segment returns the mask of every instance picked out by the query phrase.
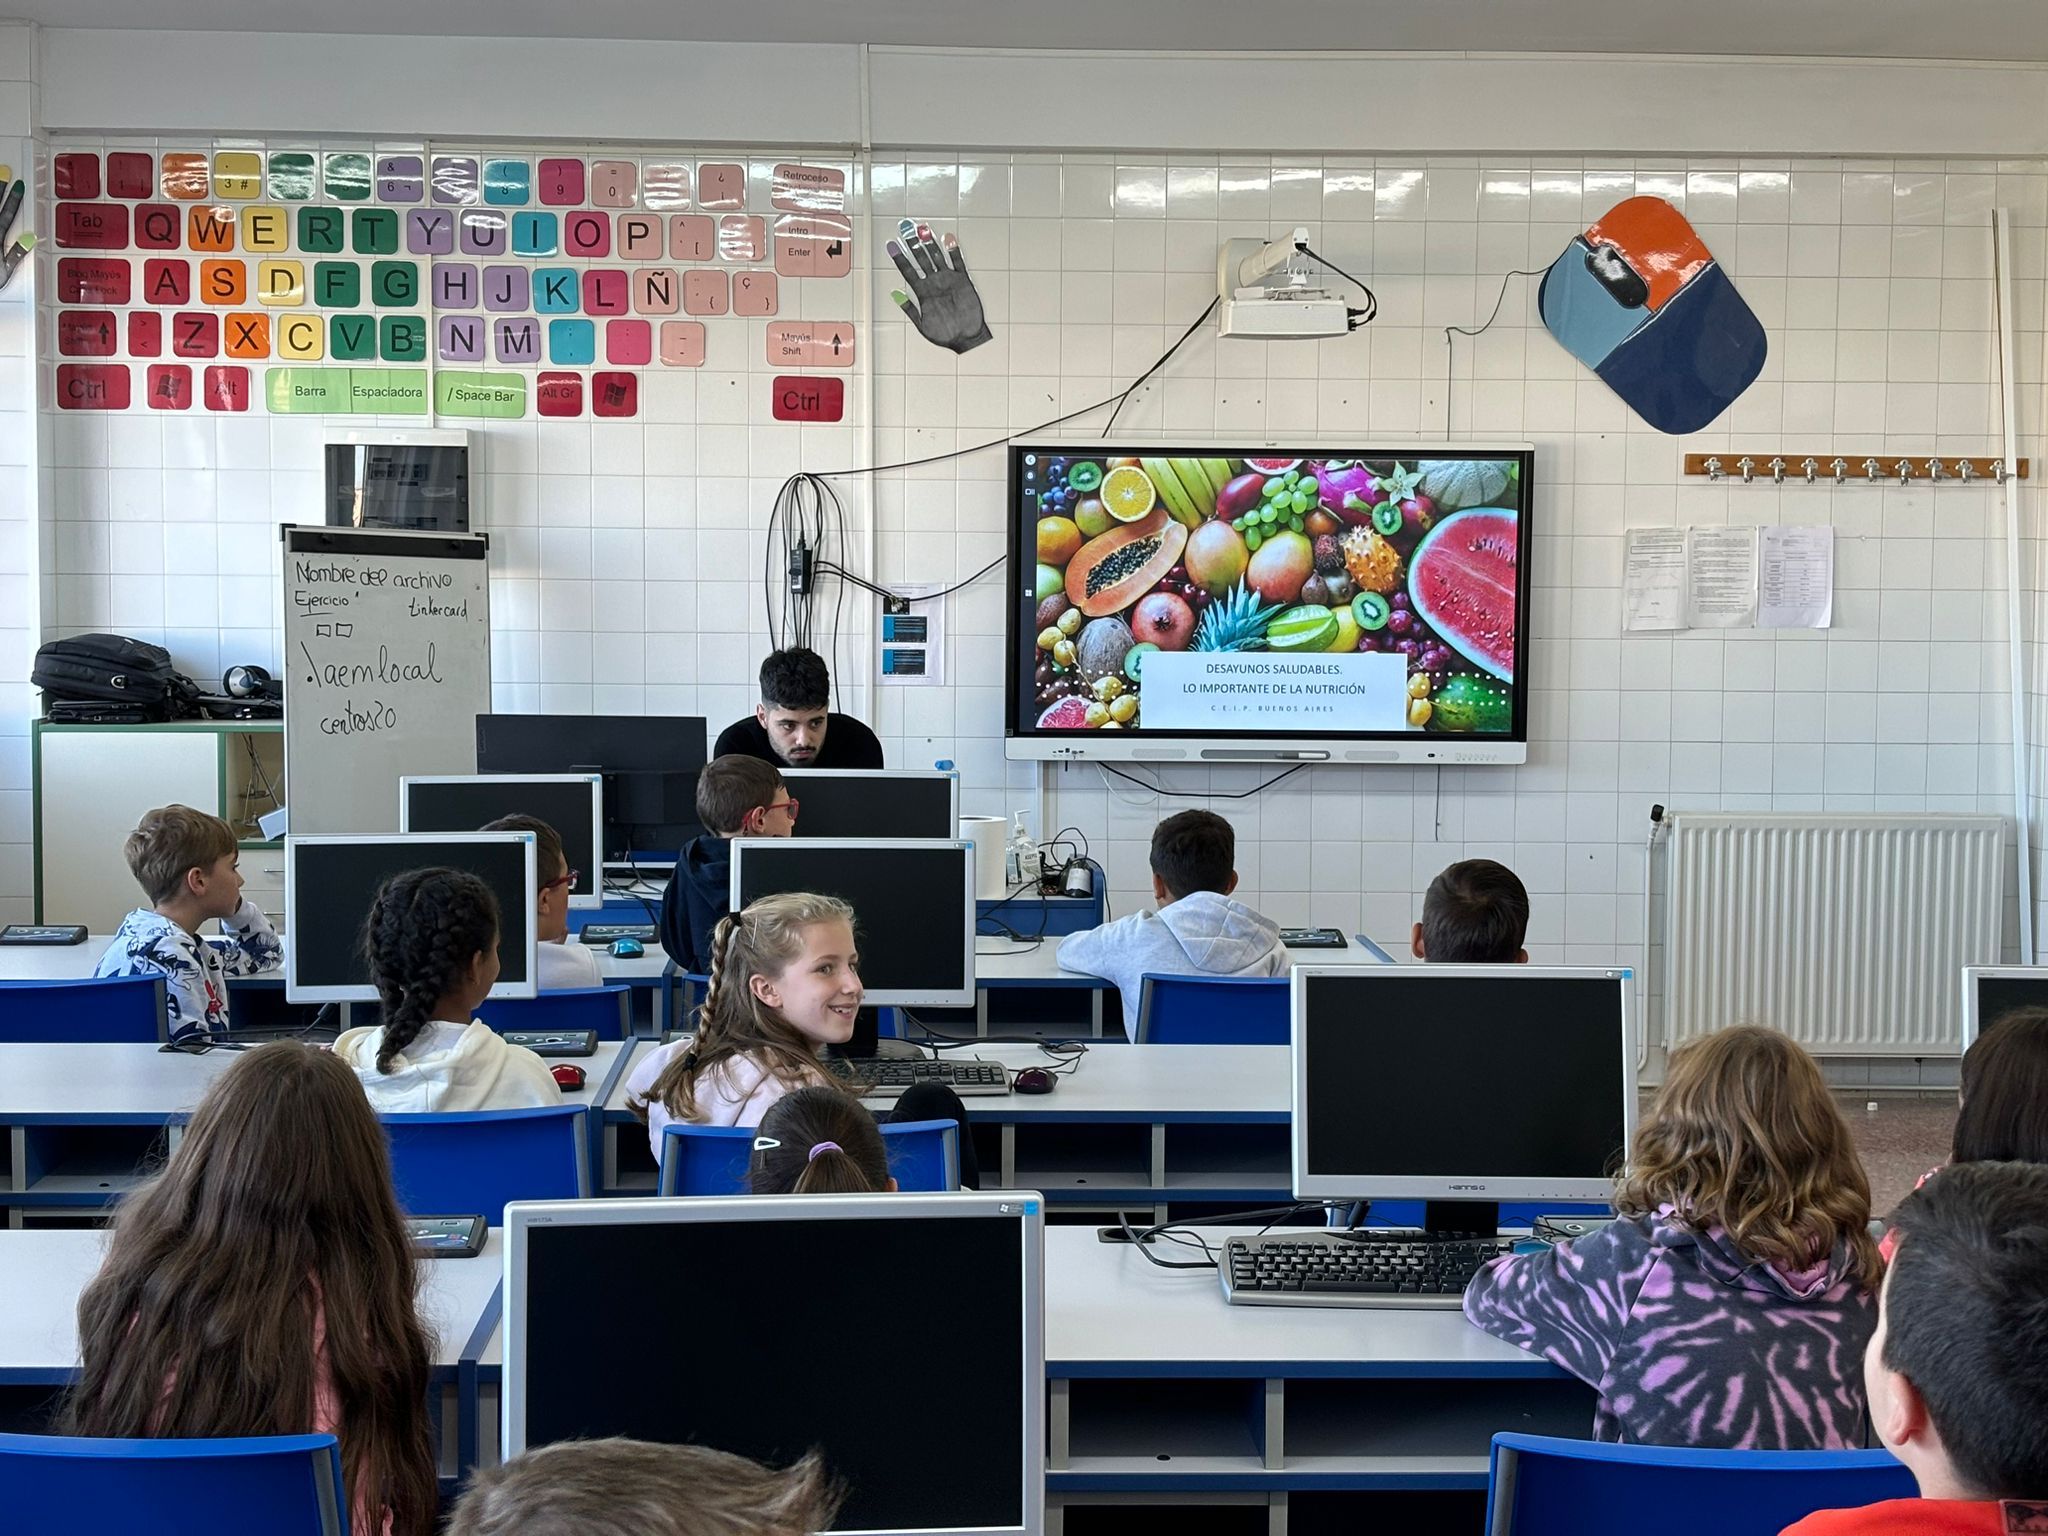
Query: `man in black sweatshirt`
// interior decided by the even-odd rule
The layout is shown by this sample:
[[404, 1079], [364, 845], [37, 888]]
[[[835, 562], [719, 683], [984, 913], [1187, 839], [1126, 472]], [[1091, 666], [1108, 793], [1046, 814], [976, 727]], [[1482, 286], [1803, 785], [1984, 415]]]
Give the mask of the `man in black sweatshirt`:
[[828, 709], [831, 682], [824, 660], [808, 649], [794, 648], [769, 654], [760, 670], [761, 699], [753, 715], [729, 726], [719, 735], [713, 755], [742, 754], [771, 764], [806, 769], [882, 769], [885, 765], [880, 741], [864, 722]]

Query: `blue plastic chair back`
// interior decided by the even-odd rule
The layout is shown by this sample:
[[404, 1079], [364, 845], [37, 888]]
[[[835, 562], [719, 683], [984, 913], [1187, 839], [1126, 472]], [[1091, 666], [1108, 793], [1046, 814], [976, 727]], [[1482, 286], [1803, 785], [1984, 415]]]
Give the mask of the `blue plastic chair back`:
[[[658, 1191], [663, 1196], [722, 1196], [748, 1193], [755, 1129], [672, 1123], [665, 1128]], [[959, 1190], [958, 1124], [950, 1120], [882, 1124], [881, 1130], [891, 1172], [902, 1190], [922, 1193]]]
[[1289, 978], [1229, 978], [1147, 974], [1142, 978], [1137, 1035], [1138, 1043], [1175, 1044], [1288, 1045], [1291, 1039]]
[[225, 1531], [262, 1531], [267, 1536], [346, 1536], [348, 1526], [336, 1437], [329, 1434], [213, 1439], [116, 1439], [0, 1434], [0, 1504], [10, 1530], [101, 1532], [148, 1530], [155, 1536], [214, 1536]]
[[443, 1113], [387, 1114], [380, 1117], [390, 1141], [395, 1186], [402, 1209], [416, 1215], [483, 1214], [490, 1225], [501, 1225], [504, 1205], [511, 1201], [585, 1198], [590, 1192], [585, 1105], [577, 1104], [528, 1109]]
[[535, 1031], [595, 1030], [600, 1040], [623, 1040], [630, 1035], [630, 988], [622, 983], [596, 988], [541, 992], [531, 999], [504, 999], [487, 1001], [476, 1010], [476, 1017], [499, 1034], [512, 1030]]
[[165, 980], [159, 976], [53, 981], [0, 981], [0, 1043], [60, 1042], [67, 1043], [161, 1043], [167, 1036], [168, 1022]]
[[1486, 1531], [1489, 1536], [1641, 1536], [1649, 1511], [1660, 1536], [1777, 1536], [1785, 1527], [1818, 1510], [1853, 1507], [1917, 1495], [1917, 1481], [1887, 1451], [1781, 1452], [1682, 1449], [1610, 1444], [1508, 1433], [1493, 1436]]

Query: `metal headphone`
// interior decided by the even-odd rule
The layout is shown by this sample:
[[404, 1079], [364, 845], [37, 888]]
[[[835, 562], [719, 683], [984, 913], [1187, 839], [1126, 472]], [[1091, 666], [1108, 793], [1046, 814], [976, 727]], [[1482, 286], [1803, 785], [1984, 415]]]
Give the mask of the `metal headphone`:
[[262, 666], [249, 664], [231, 666], [224, 675], [222, 682], [223, 692], [230, 697], [246, 699], [279, 697], [281, 690], [275, 680]]

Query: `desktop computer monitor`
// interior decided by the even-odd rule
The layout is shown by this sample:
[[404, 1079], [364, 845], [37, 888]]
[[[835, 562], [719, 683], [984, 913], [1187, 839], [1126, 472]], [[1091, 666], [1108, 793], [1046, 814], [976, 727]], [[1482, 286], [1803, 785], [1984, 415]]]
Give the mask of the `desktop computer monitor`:
[[761, 895], [810, 891], [839, 897], [853, 906], [867, 1003], [877, 1006], [966, 1008], [975, 1003], [974, 940], [976, 913], [972, 843], [956, 840], [802, 839], [736, 839], [732, 846], [730, 904], [735, 913]]
[[475, 718], [478, 772], [493, 774], [600, 773], [604, 778], [605, 821], [603, 853], [607, 861], [627, 863], [636, 850], [673, 854], [703, 830], [695, 813], [696, 780], [707, 759], [705, 717], [481, 714]]
[[781, 773], [791, 797], [800, 803], [793, 835], [800, 838], [951, 839], [959, 836], [958, 775], [945, 771], [832, 770], [782, 768]]
[[492, 998], [533, 998], [536, 993], [537, 962], [534, 917], [536, 898], [535, 838], [530, 833], [463, 833], [396, 835], [287, 835], [284, 940], [287, 1000], [294, 1002], [377, 1001], [377, 994], [362, 947], [363, 929], [378, 890], [389, 877], [414, 868], [449, 867], [473, 873], [492, 889], [500, 909], [499, 976]]
[[1293, 1190], [1299, 1199], [1420, 1198], [1431, 1204], [1432, 1224], [1462, 1231], [1494, 1230], [1502, 1200], [1606, 1200], [1634, 1128], [1636, 1091], [1631, 1009], [1632, 974], [1626, 969], [1553, 968], [1520, 965], [1300, 966], [1292, 971]]
[[1962, 1047], [1966, 1052], [1984, 1029], [2015, 1008], [2048, 1007], [2048, 967], [1996, 966], [1992, 967], [1968, 967], [1963, 970]]
[[[1035, 1192], [514, 1203], [505, 1210], [504, 1454], [568, 1439], [621, 1436], [659, 1443], [701, 1445], [781, 1466], [816, 1448], [848, 1494], [833, 1531], [1028, 1536], [1042, 1529], [1044, 1472], [1043, 1201]], [[673, 1320], [634, 1338], [630, 1370], [575, 1321], [589, 1317], [593, 1275], [687, 1279], [690, 1303]], [[817, 1314], [831, 1296], [854, 1298], [879, 1317], [904, 1299], [931, 1295], [935, 1277], [944, 1277], [944, 1323], [935, 1345], [898, 1358], [879, 1358], [859, 1334], [837, 1335]]]
[[602, 837], [603, 803], [601, 774], [559, 774], [444, 776], [405, 776], [400, 779], [401, 800], [399, 826], [400, 833], [471, 831], [511, 814], [525, 814], [546, 822], [560, 837], [567, 869], [574, 873], [568, 904], [575, 908], [597, 908], [603, 904]]

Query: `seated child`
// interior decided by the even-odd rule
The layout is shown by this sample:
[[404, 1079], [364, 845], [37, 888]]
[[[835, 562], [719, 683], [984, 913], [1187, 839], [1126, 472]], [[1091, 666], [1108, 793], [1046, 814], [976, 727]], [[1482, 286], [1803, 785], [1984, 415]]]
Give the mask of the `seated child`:
[[1189, 810], [1170, 816], [1154, 827], [1149, 856], [1157, 910], [1146, 909], [1093, 929], [1068, 935], [1058, 946], [1057, 961], [1062, 969], [1104, 977], [1114, 983], [1122, 996], [1126, 1033], [1135, 1041], [1142, 993], [1141, 980], [1145, 973], [1227, 977], [1268, 977], [1285, 975], [1290, 967], [1277, 924], [1229, 896], [1239, 882], [1234, 866], [1235, 831], [1227, 820], [1207, 810]]
[[[96, 977], [162, 976], [166, 981], [169, 1039], [183, 1043], [229, 1028], [228, 978], [274, 969], [283, 961], [280, 940], [262, 911], [243, 898], [236, 837], [226, 821], [184, 805], [174, 804], [146, 812], [123, 848], [127, 863], [151, 905], [128, 913], [96, 967]], [[234, 941], [231, 948], [201, 939], [199, 929], [212, 918], [222, 921]]]
[[548, 823], [523, 813], [502, 817], [478, 829], [485, 832], [532, 832], [536, 842], [537, 903], [536, 916], [538, 990], [551, 991], [597, 988], [606, 983], [591, 947], [568, 938], [568, 898], [578, 872], [569, 869], [560, 836]]
[[612, 1438], [561, 1442], [526, 1451], [497, 1466], [474, 1471], [453, 1515], [447, 1536], [807, 1536], [829, 1529], [842, 1498], [815, 1452], [783, 1470], [772, 1470], [733, 1454], [694, 1445], [671, 1445]]
[[[438, 1513], [437, 1460], [428, 1400], [429, 1336], [415, 1303], [416, 1261], [394, 1194], [386, 1138], [347, 1067], [323, 1049], [280, 1040], [238, 1057], [208, 1088], [162, 1171], [115, 1206], [103, 1265], [77, 1301], [79, 1366], [60, 1424], [64, 1434], [119, 1438], [205, 1438], [317, 1433], [336, 1434], [352, 1530], [396, 1536], [432, 1536]], [[218, 1529], [240, 1526], [224, 1509]]]
[[1847, 1368], [1870, 1336], [1880, 1263], [1869, 1233], [1869, 1186], [1850, 1135], [1814, 1061], [1789, 1038], [1759, 1026], [1724, 1029], [1677, 1049], [1637, 1135], [1613, 1200], [1619, 1219], [1596, 1232], [1539, 1253], [1496, 1258], [1475, 1277], [1464, 1296], [1464, 1314], [1482, 1329], [1559, 1364], [1600, 1391], [1592, 1438], [1664, 1446], [1781, 1450], [1844, 1449], [1863, 1443], [1863, 1385]]
[[363, 943], [383, 1008], [383, 1024], [345, 1030], [334, 1043], [334, 1053], [353, 1068], [378, 1112], [443, 1112], [540, 1107], [561, 1102], [561, 1092], [545, 1062], [531, 1050], [510, 1044], [473, 1015], [498, 978], [498, 908], [490, 887], [468, 872], [436, 868], [403, 872], [384, 882], [365, 925]]
[[[885, 1144], [875, 1119], [857, 1102], [837, 1089], [805, 1086], [779, 1099], [764, 1113], [754, 1145], [749, 1186], [753, 1194], [817, 1194], [894, 1192], [898, 1186], [889, 1172]], [[917, 1085], [906, 1092], [907, 1097], [933, 1085]]]
[[[1981, 1032], [1962, 1058], [1959, 1089], [1960, 1107], [1952, 1138], [1950, 1165], [1981, 1161], [2048, 1163], [2048, 1008], [2027, 1007], [2009, 1010]], [[1879, 1246], [1885, 1260], [1891, 1259], [1896, 1234], [1888, 1230]], [[1922, 1186], [1942, 1170], [1938, 1168], [1920, 1177]]]
[[1862, 1365], [1871, 1421], [1881, 1442], [1914, 1474], [1921, 1496], [1814, 1514], [1789, 1527], [1784, 1536], [2003, 1536], [2048, 1531], [2048, 1168], [2036, 1163], [1974, 1162], [1949, 1168], [1904, 1200], [1893, 1217], [1899, 1245], [1880, 1292], [1880, 1316]]
[[[714, 933], [708, 985], [693, 1034], [648, 1052], [625, 1077], [628, 1108], [648, 1125], [650, 1145], [657, 1162], [662, 1157], [664, 1128], [672, 1122], [756, 1128], [776, 1101], [806, 1086], [827, 1089], [859, 1105], [822, 1062], [820, 1050], [850, 1038], [863, 995], [851, 906], [835, 897], [805, 893], [764, 896], [719, 923]], [[906, 1092], [889, 1118], [907, 1120], [951, 1118], [960, 1123], [961, 1182], [978, 1188], [978, 1166], [964, 1111], [952, 1089], [930, 1084], [936, 1093]]]
[[709, 972], [713, 930], [729, 911], [731, 840], [737, 837], [788, 837], [793, 831], [797, 809], [776, 767], [756, 758], [731, 754], [713, 759], [699, 774], [695, 801], [698, 818], [706, 830], [683, 849], [661, 900], [660, 930], [663, 947], [680, 970], [700, 975]]
[[1488, 859], [1472, 859], [1450, 864], [1433, 880], [1425, 895], [1422, 920], [1413, 927], [1411, 950], [1416, 959], [1439, 963], [1527, 963], [1528, 955], [1524, 945], [1530, 910], [1529, 897], [1520, 879], [1505, 866]]

